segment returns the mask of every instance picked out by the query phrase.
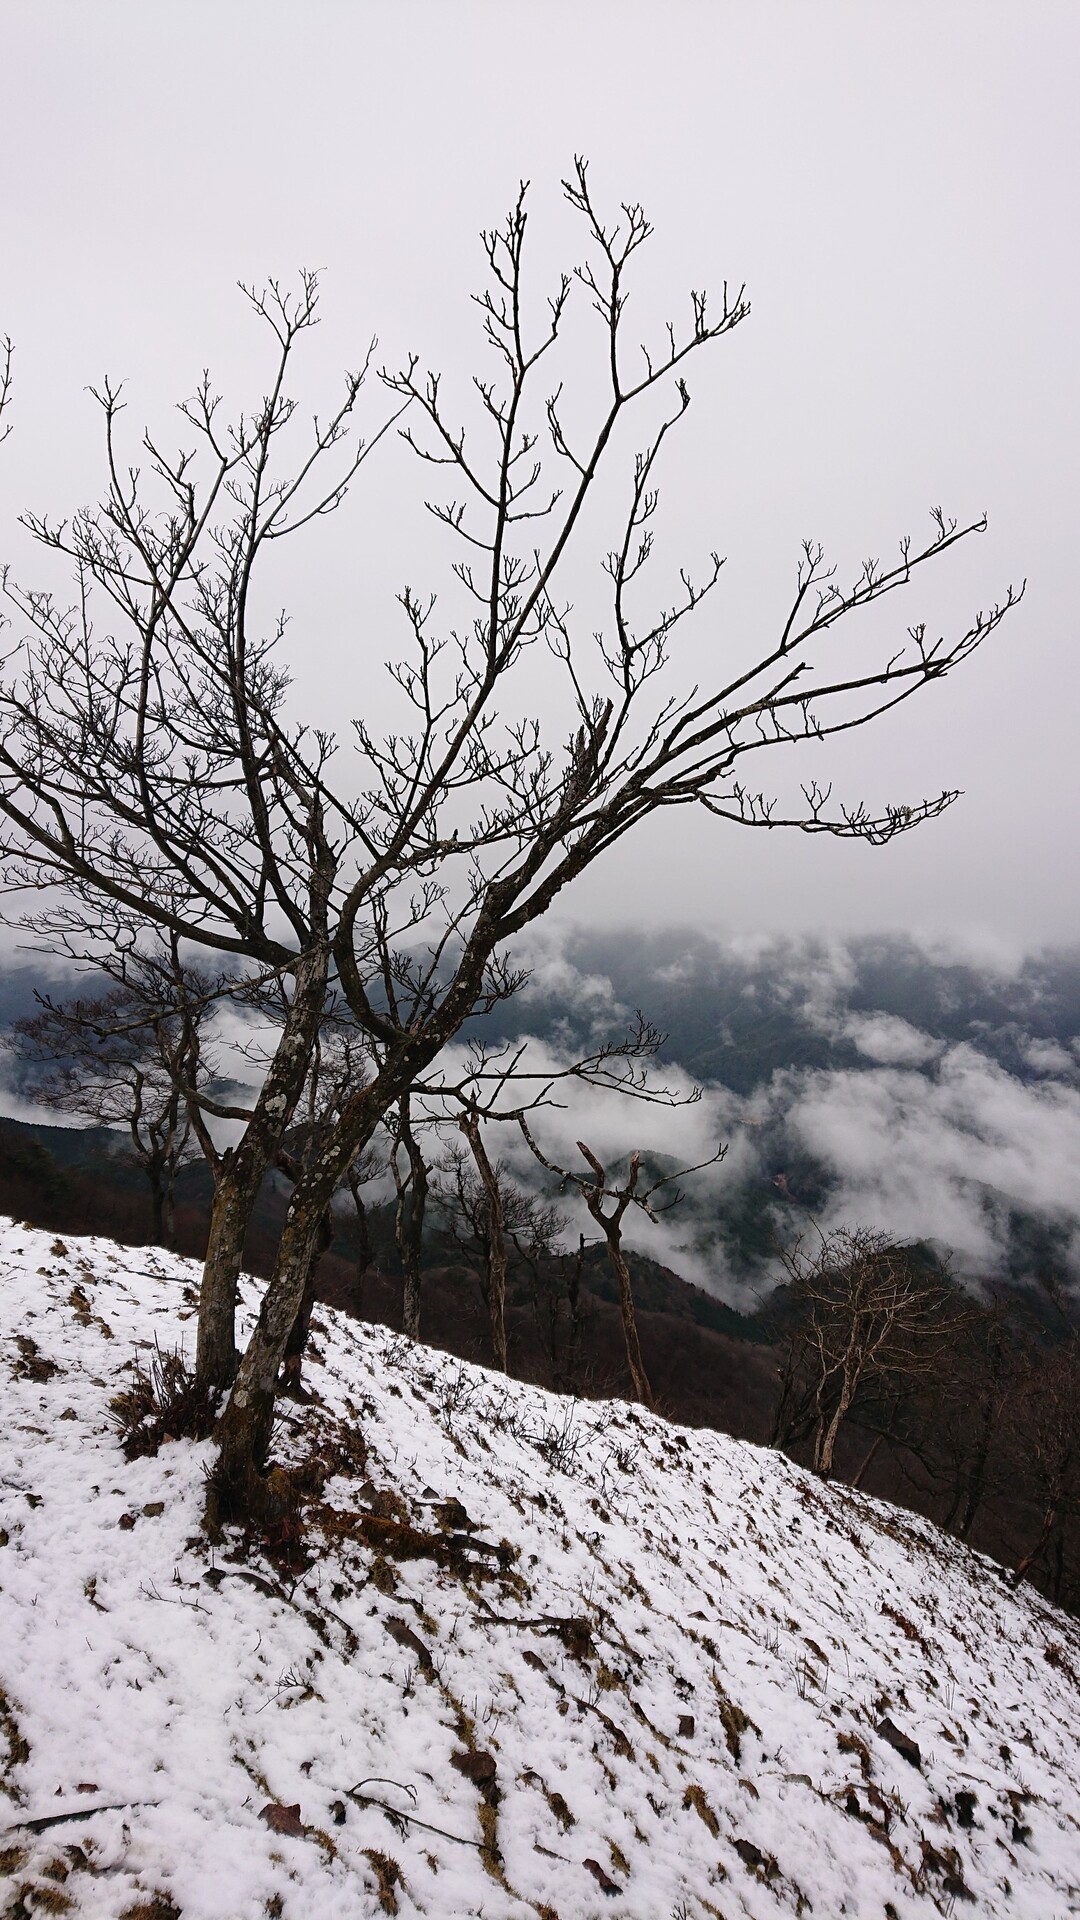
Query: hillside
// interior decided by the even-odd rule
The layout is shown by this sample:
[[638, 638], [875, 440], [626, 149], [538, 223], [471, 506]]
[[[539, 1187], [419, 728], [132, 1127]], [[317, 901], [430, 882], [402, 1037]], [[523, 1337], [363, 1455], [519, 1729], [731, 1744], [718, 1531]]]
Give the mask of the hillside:
[[804, 1474], [783, 1458], [709, 1431], [685, 1432], [621, 1403], [572, 1403], [323, 1310], [311, 1408], [284, 1408], [279, 1452], [311, 1471], [302, 1538], [208, 1544], [201, 1526], [209, 1446], [167, 1442], [155, 1456], [124, 1459], [108, 1404], [132, 1383], [132, 1356], [171, 1346], [193, 1312], [196, 1269], [156, 1250], [68, 1240], [5, 1223], [0, 1231], [5, 1401], [0, 1478], [0, 1914], [71, 1913], [97, 1920], [335, 1920], [383, 1913], [494, 1920], [644, 1920], [949, 1914], [1052, 1917], [1080, 1909], [1080, 1628], [924, 1521]]
[[[763, 1319], [742, 1314], [633, 1248], [627, 1252], [634, 1283], [641, 1338], [653, 1384], [667, 1416], [692, 1424], [710, 1424], [759, 1440], [769, 1433], [775, 1372]], [[131, 1246], [152, 1239], [145, 1178], [123, 1151], [103, 1151], [103, 1129], [64, 1129], [0, 1119], [0, 1209], [61, 1235], [101, 1233]], [[603, 1246], [588, 1247], [581, 1274], [581, 1330], [576, 1352], [568, 1352], [565, 1276], [560, 1260], [545, 1261], [536, 1273], [512, 1256], [508, 1282], [507, 1321], [511, 1369], [516, 1376], [544, 1386], [574, 1387], [601, 1397], [630, 1391], [621, 1318], [609, 1262]], [[338, 1211], [334, 1244], [319, 1260], [317, 1297], [351, 1315], [401, 1329], [402, 1285], [393, 1234], [393, 1206], [374, 1203], [366, 1213], [372, 1263], [357, 1277], [358, 1242], [351, 1204]], [[489, 1319], [476, 1275], [465, 1268], [447, 1236], [432, 1235], [424, 1253], [423, 1332], [430, 1344], [485, 1365], [492, 1357]], [[177, 1194], [177, 1249], [195, 1259], [205, 1254], [213, 1187], [205, 1168], [194, 1165], [181, 1171]], [[256, 1276], [271, 1273], [288, 1199], [285, 1189], [270, 1178], [264, 1183], [246, 1239], [245, 1262]]]

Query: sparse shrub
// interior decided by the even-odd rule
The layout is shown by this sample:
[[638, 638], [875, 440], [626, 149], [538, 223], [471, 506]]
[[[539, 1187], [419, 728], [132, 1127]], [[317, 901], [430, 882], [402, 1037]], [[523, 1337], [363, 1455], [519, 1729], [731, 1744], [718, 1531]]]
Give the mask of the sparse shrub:
[[404, 1875], [398, 1862], [391, 1857], [375, 1849], [364, 1848], [363, 1852], [375, 1875], [378, 1886], [378, 1903], [381, 1911], [392, 1915], [400, 1912], [396, 1889], [405, 1885]]
[[0, 1767], [0, 1791], [12, 1799], [18, 1801], [19, 1791], [10, 1778], [11, 1771], [25, 1764], [30, 1756], [30, 1746], [22, 1734], [14, 1706], [0, 1687], [0, 1735], [6, 1744], [8, 1752], [6, 1765]]
[[188, 1369], [182, 1350], [163, 1349], [157, 1342], [148, 1362], [136, 1355], [130, 1386], [110, 1400], [111, 1419], [127, 1459], [156, 1455], [163, 1442], [180, 1438], [205, 1439], [212, 1433], [216, 1412], [215, 1396], [209, 1389], [197, 1383]]
[[127, 1907], [120, 1916], [120, 1920], [181, 1920], [182, 1911], [167, 1893], [157, 1892]]
[[11, 1369], [13, 1379], [24, 1379], [36, 1383], [44, 1383], [52, 1379], [60, 1370], [57, 1364], [42, 1354], [33, 1338], [27, 1335], [17, 1335], [15, 1342], [20, 1356]]
[[720, 1828], [716, 1815], [702, 1787], [697, 1784], [689, 1784], [685, 1791], [682, 1804], [684, 1809], [693, 1809], [698, 1815], [714, 1838], [719, 1836]]

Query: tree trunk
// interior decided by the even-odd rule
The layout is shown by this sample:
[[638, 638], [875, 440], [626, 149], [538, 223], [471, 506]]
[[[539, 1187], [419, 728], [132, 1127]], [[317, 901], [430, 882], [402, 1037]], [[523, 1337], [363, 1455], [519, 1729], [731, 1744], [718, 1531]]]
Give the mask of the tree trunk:
[[1051, 1539], [1058, 1522], [1058, 1512], [1056, 1496], [1045, 1513], [1039, 1536], [1034, 1546], [1019, 1562], [1013, 1574], [1013, 1585], [1018, 1586], [1038, 1560]]
[[962, 1475], [956, 1478], [953, 1485], [953, 1492], [947, 1509], [940, 1523], [942, 1530], [946, 1532], [952, 1531], [957, 1515], [964, 1500], [966, 1487]]
[[584, 1312], [581, 1296], [581, 1286], [585, 1255], [585, 1234], [579, 1234], [579, 1245], [573, 1260], [567, 1286], [568, 1326], [567, 1353], [567, 1373], [572, 1392], [577, 1390], [579, 1353], [584, 1320]]
[[1055, 1544], [1054, 1563], [1054, 1573], [1052, 1587], [1052, 1597], [1056, 1605], [1061, 1605], [1065, 1576], [1065, 1543], [1063, 1531], [1059, 1530]]
[[805, 1438], [808, 1431], [811, 1397], [801, 1380], [806, 1354], [806, 1343], [792, 1335], [781, 1366], [777, 1370], [779, 1388], [768, 1445], [783, 1451]]
[[967, 1477], [967, 1497], [957, 1536], [965, 1541], [969, 1538], [978, 1511], [984, 1499], [996, 1426], [1004, 1404], [1006, 1390], [1002, 1385], [1005, 1368], [1005, 1357], [1000, 1344], [995, 1344], [991, 1352], [990, 1384], [982, 1402], [978, 1439], [971, 1469]]
[[161, 1229], [164, 1246], [171, 1251], [176, 1249], [175, 1191], [171, 1172], [167, 1177], [161, 1200]]
[[332, 1207], [327, 1207], [324, 1211], [303, 1291], [300, 1307], [285, 1346], [282, 1369], [281, 1389], [291, 1398], [301, 1400], [311, 1397], [304, 1390], [302, 1377], [303, 1361], [309, 1338], [310, 1322], [316, 1295], [316, 1285], [319, 1261], [333, 1242], [334, 1234]]
[[215, 1430], [220, 1452], [211, 1487], [211, 1508], [221, 1517], [257, 1517], [272, 1508], [278, 1492], [262, 1478], [268, 1457], [277, 1383], [286, 1345], [301, 1308], [326, 1209], [351, 1163], [368, 1144], [383, 1114], [412, 1077], [412, 1063], [406, 1055], [374, 1082], [356, 1089], [346, 1102], [332, 1132], [319, 1154], [296, 1181], [278, 1246], [273, 1275], [266, 1290], [255, 1329], [235, 1375], [231, 1395]]
[[253, 1138], [246, 1153], [240, 1148], [223, 1158], [215, 1187], [201, 1287], [196, 1352], [196, 1379], [210, 1390], [228, 1387], [236, 1371], [235, 1318], [236, 1292], [246, 1234], [265, 1168], [271, 1157], [270, 1147], [258, 1152]]
[[216, 1480], [224, 1517], [259, 1517], [264, 1490], [258, 1485], [267, 1463], [278, 1379], [286, 1347], [300, 1311], [317, 1252], [325, 1205], [312, 1203], [297, 1189], [282, 1232], [273, 1278], [264, 1296], [256, 1327], [235, 1376], [230, 1398], [216, 1430], [220, 1448]]
[[505, 1310], [507, 1260], [503, 1196], [498, 1176], [487, 1155], [475, 1115], [468, 1115], [458, 1122], [468, 1141], [485, 1194], [488, 1231], [487, 1272], [488, 1283], [487, 1292], [490, 1326], [496, 1366], [504, 1373], [508, 1373], [508, 1357]]
[[322, 1011], [328, 972], [326, 949], [314, 949], [301, 956], [296, 969], [293, 995], [280, 1039], [249, 1122], [238, 1145], [222, 1157], [216, 1183], [201, 1290], [195, 1374], [200, 1385], [216, 1391], [229, 1386], [236, 1375], [235, 1316], [237, 1286], [246, 1235], [263, 1178], [291, 1121], [304, 1085]]
[[815, 1443], [813, 1464], [814, 1470], [826, 1478], [830, 1476], [833, 1469], [835, 1449], [840, 1428], [851, 1404], [854, 1389], [852, 1384], [845, 1380], [835, 1410], [829, 1419], [819, 1428]]
[[365, 1293], [364, 1281], [372, 1259], [370, 1235], [366, 1207], [360, 1193], [360, 1184], [352, 1170], [349, 1171], [348, 1182], [356, 1213], [357, 1251], [355, 1261], [355, 1292], [352, 1309], [358, 1318], [362, 1318]]
[[958, 1537], [964, 1541], [968, 1540], [985, 1493], [990, 1448], [988, 1440], [985, 1445], [980, 1446], [967, 1481], [966, 1498], [963, 1515], [958, 1530]]
[[884, 1433], [879, 1433], [874, 1439], [871, 1445], [851, 1483], [852, 1489], [859, 1490], [866, 1474], [885, 1438]]
[[609, 1233], [607, 1237], [607, 1246], [610, 1261], [618, 1282], [623, 1330], [628, 1364], [636, 1399], [651, 1411], [655, 1411], [655, 1400], [645, 1367], [640, 1347], [630, 1273], [618, 1238]]
[[150, 1183], [152, 1219], [151, 1226], [151, 1244], [159, 1246], [167, 1245], [164, 1222], [165, 1198], [160, 1178], [155, 1169], [148, 1169], [148, 1178]]
[[231, 1394], [215, 1430], [220, 1453], [211, 1484], [208, 1517], [256, 1516], [269, 1510], [283, 1494], [263, 1477], [269, 1451], [276, 1388], [285, 1347], [301, 1305], [323, 1215], [351, 1165], [365, 1150], [383, 1117], [440, 1049], [446, 1036], [429, 1034], [413, 1040], [387, 1061], [375, 1080], [356, 1088], [346, 1100], [323, 1147], [296, 1182], [280, 1238], [273, 1274], [264, 1296], [257, 1323], [235, 1376]]
[[418, 1243], [420, 1236], [422, 1219], [421, 1204], [415, 1194], [402, 1203], [407, 1217], [402, 1223], [403, 1237], [399, 1244], [403, 1273], [402, 1308], [402, 1324], [404, 1333], [414, 1341], [420, 1340], [422, 1278]]
[[399, 1184], [395, 1226], [395, 1232], [403, 1279], [402, 1325], [404, 1333], [413, 1340], [420, 1339], [423, 1233], [429, 1184], [427, 1167], [421, 1149], [411, 1128], [409, 1095], [405, 1093], [399, 1103], [398, 1134], [409, 1161], [409, 1178]]

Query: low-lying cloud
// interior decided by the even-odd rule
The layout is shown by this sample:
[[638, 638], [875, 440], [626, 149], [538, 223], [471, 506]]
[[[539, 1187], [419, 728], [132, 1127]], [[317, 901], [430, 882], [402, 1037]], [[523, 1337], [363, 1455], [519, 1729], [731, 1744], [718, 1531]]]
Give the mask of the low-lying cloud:
[[[638, 1217], [628, 1235], [637, 1246], [739, 1305], [777, 1271], [761, 1242], [791, 1240], [808, 1221], [802, 1197], [822, 1227], [861, 1224], [907, 1240], [929, 1240], [952, 1255], [955, 1270], [972, 1281], [1035, 1278], [1033, 1263], [1080, 1284], [1080, 1028], [1076, 957], [1036, 956], [1016, 966], [980, 965], [972, 955], [922, 951], [909, 941], [708, 943], [694, 937], [642, 943], [582, 933], [568, 936], [565, 953], [549, 946], [533, 980], [531, 1012], [546, 1014], [543, 1044], [562, 1052], [572, 1034], [595, 1033], [605, 1003], [613, 1025], [627, 1004], [627, 974], [633, 971], [646, 1012], [660, 999], [680, 1065], [661, 1068], [663, 1079], [685, 1092], [696, 1074], [703, 1093], [698, 1104], [669, 1112], [573, 1091], [566, 1114], [546, 1122], [573, 1160], [577, 1137], [624, 1163], [630, 1145], [690, 1165], [727, 1141], [726, 1160], [688, 1181], [685, 1207], [653, 1227]], [[733, 1209], [744, 1221], [750, 1191], [763, 1229], [752, 1252], [732, 1227]], [[547, 993], [557, 977], [567, 992], [556, 1018]], [[715, 1056], [738, 1083], [700, 1071]]]
[[1069, 1264], [1080, 1274], [1080, 1088], [1055, 1079], [1026, 1084], [968, 1044], [944, 1051], [929, 1073], [883, 1067], [860, 1072], [817, 1072], [776, 1076], [768, 1100], [777, 1124], [823, 1168], [830, 1182], [825, 1224], [858, 1223], [877, 1227], [899, 1237], [931, 1239], [951, 1248], [963, 1272], [992, 1277], [1008, 1258], [1011, 1220], [1017, 1214], [1038, 1216], [1056, 1231]]
[[[507, 1106], [531, 1097], [546, 1074], [556, 1078], [531, 1125], [550, 1160], [584, 1172], [576, 1142], [583, 1139], [618, 1178], [634, 1148], [646, 1155], [647, 1178], [709, 1160], [723, 1141], [726, 1155], [686, 1180], [684, 1204], [653, 1222], [637, 1211], [627, 1216], [627, 1242], [736, 1305], [749, 1306], [780, 1272], [775, 1245], [791, 1241], [813, 1216], [823, 1228], [860, 1225], [950, 1250], [956, 1270], [973, 1281], [1032, 1278], [1047, 1269], [1080, 1286], [1080, 963], [1075, 956], [1035, 956], [1011, 968], [897, 941], [710, 941], [692, 933], [656, 938], [546, 928], [530, 952], [514, 956], [532, 965], [528, 986], [484, 1025], [487, 1038], [499, 1028], [534, 1078], [507, 1092]], [[651, 1076], [674, 1096], [674, 1104], [641, 1102], [558, 1075], [578, 1058], [625, 1030], [639, 1006], [671, 1035]], [[210, 1046], [224, 1081], [255, 1089], [274, 1033], [228, 1002], [214, 1020]], [[491, 1125], [488, 1148], [524, 1183], [550, 1185], [515, 1125]], [[0, 1054], [0, 1107], [17, 1118], [60, 1120], [36, 1106], [11, 1057]], [[568, 1217], [567, 1244], [595, 1230], [571, 1183], [559, 1201]], [[470, 1058], [464, 1042], [442, 1057], [447, 1079], [458, 1078]], [[457, 1139], [451, 1106], [444, 1139]]]

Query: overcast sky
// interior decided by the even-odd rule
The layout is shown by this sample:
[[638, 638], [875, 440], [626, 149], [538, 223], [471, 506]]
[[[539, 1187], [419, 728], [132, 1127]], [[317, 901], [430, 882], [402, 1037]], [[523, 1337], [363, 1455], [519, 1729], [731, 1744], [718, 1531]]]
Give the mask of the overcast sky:
[[[86, 386], [106, 372], [128, 377], [132, 424], [164, 424], [207, 362], [236, 404], [258, 394], [258, 344], [234, 282], [323, 268], [325, 321], [310, 359], [312, 386], [326, 393], [375, 332], [389, 361], [413, 347], [461, 386], [482, 360], [468, 294], [481, 278], [477, 237], [531, 177], [537, 274], [576, 260], [581, 243], [557, 190], [576, 150], [589, 154], [599, 197], [641, 199], [656, 228], [636, 283], [642, 326], [680, 308], [688, 286], [747, 282], [752, 318], [692, 368], [693, 408], [665, 472], [661, 561], [697, 563], [714, 546], [729, 557], [724, 579], [687, 650], [687, 677], [706, 673], [717, 648], [772, 634], [782, 622], [802, 537], [820, 537], [843, 570], [925, 528], [927, 507], [990, 520], [988, 533], [889, 605], [899, 633], [916, 618], [947, 631], [1027, 576], [1026, 601], [970, 665], [843, 750], [819, 749], [806, 770], [876, 804], [961, 786], [966, 796], [948, 816], [882, 851], [668, 817], [611, 857], [566, 904], [576, 918], [695, 922], [719, 930], [902, 928], [1016, 948], [1077, 939], [1078, 695], [1076, 548], [1079, 517], [1077, 95], [1080, 10], [1067, 4], [891, 0], [510, 1], [366, 0], [7, 0], [0, 32], [0, 326], [17, 344], [16, 432], [0, 457], [0, 551], [35, 572], [12, 523], [21, 506], [65, 512], [99, 490], [101, 450]], [[405, 493], [395, 455], [290, 564], [300, 693], [336, 716], [370, 695], [380, 660], [401, 647], [394, 589], [442, 586], [448, 551]]]

